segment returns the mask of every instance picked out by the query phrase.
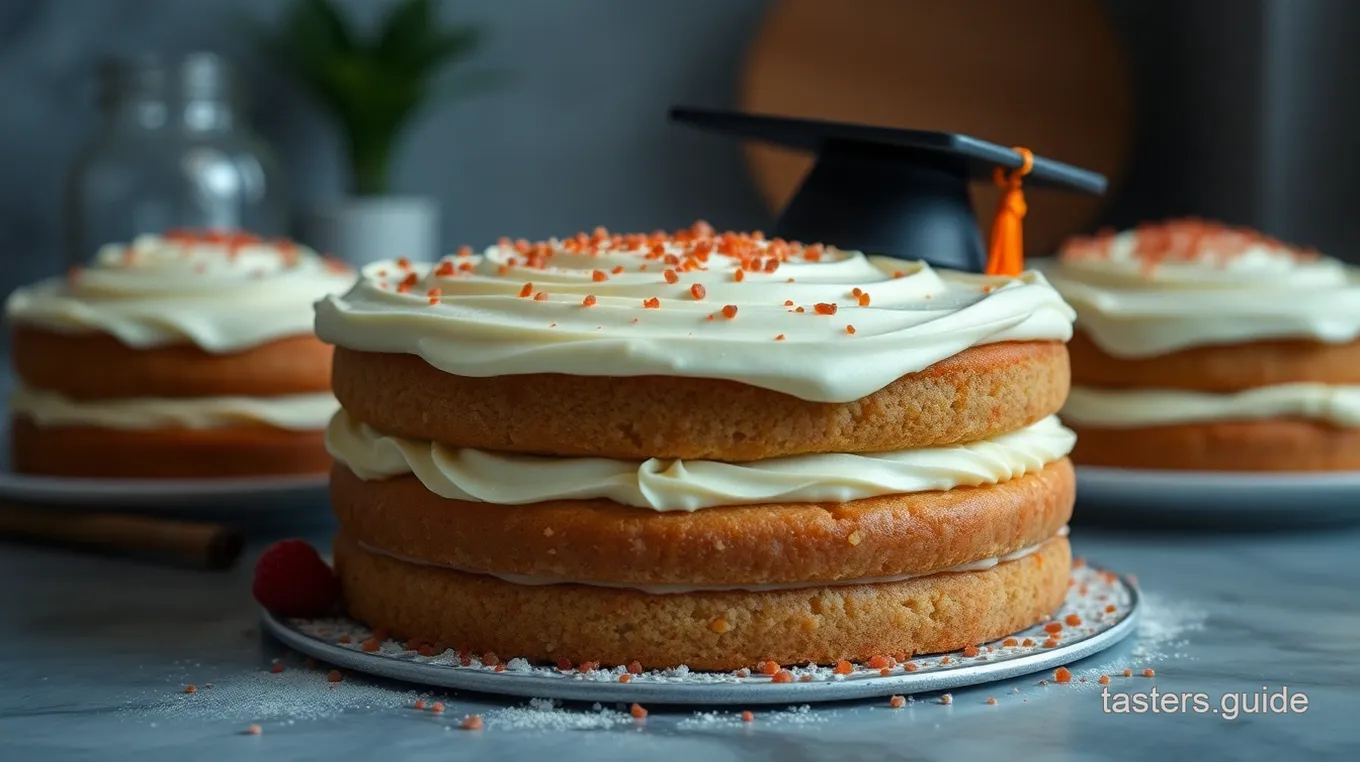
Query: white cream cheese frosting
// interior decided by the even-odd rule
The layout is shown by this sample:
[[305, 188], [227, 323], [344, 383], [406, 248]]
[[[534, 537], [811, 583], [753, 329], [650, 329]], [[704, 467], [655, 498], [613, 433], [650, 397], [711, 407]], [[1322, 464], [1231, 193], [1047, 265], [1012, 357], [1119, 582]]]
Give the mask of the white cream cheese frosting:
[[1334, 259], [1291, 247], [1255, 233], [1192, 220], [1182, 220], [1069, 242], [1056, 262], [1048, 262], [1037, 267], [1076, 310], [1079, 326], [1105, 353], [1122, 358], [1152, 357], [1191, 347], [1287, 338], [1308, 339], [1329, 343], [1346, 343], [1360, 337], [1360, 271]]
[[1311, 383], [1291, 383], [1254, 388], [1234, 393], [1212, 393], [1177, 390], [1072, 388], [1062, 412], [1064, 418], [1073, 424], [1106, 428], [1137, 428], [1151, 426], [1221, 421], [1299, 418], [1327, 423], [1339, 427], [1360, 427], [1360, 386], [1333, 386]]
[[1075, 315], [1039, 273], [1004, 278], [933, 270], [927, 265], [814, 246], [806, 247], [733, 234], [714, 236], [705, 231], [665, 236], [586, 236], [534, 245], [502, 243], [478, 255], [451, 256], [438, 263], [385, 262], [366, 267], [352, 291], [317, 303], [316, 330], [322, 340], [357, 351], [415, 354], [444, 372], [471, 377], [540, 373], [612, 376], [663, 375], [733, 380], [818, 402], [849, 402], [878, 391], [894, 380], [977, 345], [1016, 340], [1068, 340]]
[[72, 400], [54, 393], [21, 386], [9, 396], [10, 415], [28, 418], [41, 427], [82, 426], [128, 430], [173, 428], [188, 429], [209, 429], [259, 425], [289, 430], [321, 431], [338, 408], [335, 398], [330, 392], [270, 397], [235, 397], [133, 398], [93, 400]]
[[312, 333], [313, 303], [324, 296], [345, 291], [355, 281], [355, 274], [303, 247], [284, 241], [266, 241], [242, 234], [171, 234], [141, 236], [128, 245], [112, 244], [101, 248], [90, 266], [16, 290], [5, 303], [8, 321], [62, 333], [107, 333], [136, 350], [188, 342], [214, 354], [241, 351], [279, 338]]
[[[1026, 547], [1005, 555], [966, 563], [945, 569], [925, 573], [875, 577], [803, 582], [732, 585], [653, 585], [624, 584], [595, 581], [581, 581], [543, 576], [490, 573], [416, 559], [393, 553], [360, 541], [359, 546], [367, 552], [388, 557], [406, 563], [490, 576], [516, 585], [537, 586], [564, 584], [578, 584], [599, 587], [629, 589], [656, 595], [733, 591], [764, 592], [826, 586], [844, 586], [893, 583], [939, 574], [985, 571], [1001, 564], [1022, 559], [1033, 554], [1043, 547], [1043, 543]], [[1063, 526], [1055, 537], [1068, 536], [1068, 527]]]
[[632, 461], [597, 458], [551, 458], [462, 448], [386, 435], [356, 421], [341, 409], [326, 430], [326, 449], [362, 480], [378, 480], [412, 474], [432, 493], [451, 499], [509, 505], [573, 499], [607, 499], [623, 505], [658, 511], [692, 511], [715, 506], [786, 502], [840, 502], [891, 494], [921, 492], [1000, 483], [1036, 471], [1070, 453], [1076, 437], [1053, 416], [1020, 430], [986, 440], [951, 446], [881, 453], [803, 455], [740, 463], [655, 459]]

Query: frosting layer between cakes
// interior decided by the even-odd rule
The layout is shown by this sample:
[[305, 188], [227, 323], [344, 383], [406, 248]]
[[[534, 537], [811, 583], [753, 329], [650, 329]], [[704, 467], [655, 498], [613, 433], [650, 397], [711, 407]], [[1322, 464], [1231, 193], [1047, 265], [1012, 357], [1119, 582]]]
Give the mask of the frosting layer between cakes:
[[316, 431], [322, 429], [339, 406], [330, 392], [266, 397], [235, 396], [167, 398], [119, 398], [92, 400], [72, 400], [61, 395], [20, 385], [11, 394], [9, 400], [10, 414], [25, 417], [39, 426], [92, 426], [111, 429], [155, 429], [168, 428], [209, 429], [239, 426], [266, 425], [281, 429], [299, 431]]
[[1329, 423], [1341, 427], [1360, 427], [1360, 386], [1334, 386], [1310, 383], [1300, 383], [1259, 387], [1231, 393], [1215, 393], [1154, 389], [1100, 389], [1085, 387], [1072, 387], [1062, 414], [1074, 424], [1107, 427], [1136, 427], [1213, 421], [1256, 420], [1275, 418], [1298, 418]]
[[191, 237], [146, 235], [127, 245], [110, 244], [99, 251], [92, 266], [74, 271], [64, 278], [51, 278], [13, 292], [5, 306], [9, 321], [65, 333], [107, 332], [135, 350], [190, 342], [207, 351], [222, 353], [242, 350], [282, 337], [311, 334], [313, 318], [312, 302], [328, 294], [343, 291], [355, 281], [352, 273], [321, 258], [309, 249], [287, 242], [268, 242], [244, 236]]
[[724, 238], [698, 240], [611, 237], [545, 244], [542, 250], [527, 246], [494, 245], [482, 254], [448, 258], [436, 264], [389, 262], [369, 266], [349, 293], [318, 302], [316, 332], [323, 341], [363, 352], [412, 354], [447, 373], [474, 378], [539, 373], [629, 377], [656, 375], [733, 380], [815, 402], [851, 402], [973, 346], [1010, 341], [1067, 341], [1075, 315], [1040, 274], [1028, 273], [1014, 279], [935, 271], [928, 266], [815, 246], [796, 252], [767, 241], [744, 241], [741, 255], [724, 253]]
[[1068, 243], [1057, 262], [1049, 262], [1038, 268], [1075, 309], [1083, 331], [1107, 354], [1122, 358], [1145, 358], [1196, 346], [1231, 344], [1268, 339], [1308, 339], [1332, 344], [1350, 342], [1360, 336], [1360, 272], [1332, 258], [1322, 257], [1249, 232], [1187, 219]]
[[374, 481], [413, 473], [430, 492], [445, 498], [513, 506], [555, 500], [605, 498], [620, 504], [659, 511], [691, 511], [709, 507], [774, 502], [842, 502], [883, 495], [940, 490], [999, 483], [1034, 472], [1070, 453], [1076, 436], [1052, 416], [1020, 430], [980, 441], [950, 446], [877, 453], [798, 455], [743, 463], [653, 458], [641, 462], [600, 458], [550, 458], [462, 448], [382, 434], [340, 410], [326, 431], [327, 450], [359, 478]]

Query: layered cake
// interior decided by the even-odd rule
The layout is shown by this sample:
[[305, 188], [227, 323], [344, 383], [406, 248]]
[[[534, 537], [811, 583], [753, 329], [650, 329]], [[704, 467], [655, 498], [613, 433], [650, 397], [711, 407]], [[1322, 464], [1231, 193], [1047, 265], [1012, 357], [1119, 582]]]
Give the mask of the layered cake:
[[12, 363], [17, 379], [10, 401], [13, 467], [17, 472], [42, 475], [113, 478], [204, 478], [325, 472], [331, 464], [323, 443], [323, 431], [337, 404], [329, 390], [330, 349], [312, 334], [312, 304], [321, 297], [348, 289], [355, 274], [298, 245], [241, 234], [176, 232], [103, 247], [89, 266], [15, 291], [5, 305], [12, 332]]
[[1319, 471], [1360, 469], [1360, 283], [1354, 270], [1339, 261], [1277, 241], [1255, 232], [1196, 220], [1178, 220], [1071, 241], [1046, 274], [1078, 314], [1077, 331], [1071, 343], [1073, 388], [1062, 416], [1080, 435], [1073, 457], [1080, 464], [1155, 469], [1222, 471]]
[[466, 250], [435, 263], [387, 262], [367, 267], [353, 290], [317, 304], [317, 333], [335, 347], [334, 390], [342, 406], [326, 433], [333, 456], [332, 500], [341, 528], [333, 551], [350, 614], [401, 637], [544, 662], [725, 669], [941, 652], [1001, 637], [1045, 619], [1064, 602], [1071, 567], [1065, 528], [1073, 505], [1072, 434], [1053, 417], [1066, 398], [1072, 311], [1041, 276], [997, 277], [936, 271], [927, 265], [713, 230], [701, 224], [673, 235], [586, 234], [540, 243], [502, 241], [479, 255]]

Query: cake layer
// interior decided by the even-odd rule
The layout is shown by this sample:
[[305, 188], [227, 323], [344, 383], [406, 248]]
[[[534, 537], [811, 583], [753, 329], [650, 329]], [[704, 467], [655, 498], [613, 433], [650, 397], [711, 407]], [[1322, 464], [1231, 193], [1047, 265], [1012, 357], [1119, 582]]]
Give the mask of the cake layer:
[[337, 347], [333, 374], [335, 394], [351, 417], [391, 435], [478, 449], [568, 457], [587, 456], [644, 460], [652, 457], [746, 461], [809, 453], [858, 453], [913, 449], [975, 441], [1023, 428], [1056, 413], [1068, 393], [1067, 349], [1058, 342], [1007, 342], [972, 348], [896, 380], [864, 398], [848, 403], [819, 403], [732, 381], [659, 376], [615, 377], [536, 374], [482, 378], [448, 375], [412, 355], [366, 353]]
[[63, 334], [105, 334], [134, 349], [192, 344], [208, 353], [234, 353], [286, 337], [312, 334], [314, 300], [350, 287], [356, 275], [343, 266], [321, 259], [314, 252], [287, 241], [267, 241], [244, 234], [210, 233], [176, 233], [163, 236], [143, 236], [128, 245], [112, 244], [101, 249], [90, 267], [74, 269], [65, 278], [54, 278], [15, 290], [6, 301], [5, 312], [10, 324]]
[[88, 426], [103, 428], [140, 430], [173, 428], [211, 429], [247, 426], [264, 426], [297, 431], [316, 431], [324, 429], [339, 406], [330, 392], [270, 397], [142, 397], [88, 400], [73, 400], [58, 394], [21, 385], [9, 397], [9, 413], [31, 420], [37, 427]]
[[1075, 436], [1052, 416], [1023, 429], [976, 442], [941, 447], [862, 454], [815, 454], [733, 463], [708, 460], [568, 458], [510, 454], [447, 445], [386, 435], [358, 422], [341, 409], [326, 428], [327, 450], [356, 476], [369, 481], [413, 474], [429, 491], [443, 498], [515, 506], [546, 501], [601, 498], [629, 506], [659, 511], [690, 511], [717, 506], [777, 502], [842, 502], [876, 496], [995, 484], [1036, 471], [1070, 453]]
[[1308, 340], [1285, 340], [1255, 341], [1234, 345], [1195, 347], [1153, 357], [1129, 359], [1110, 356], [1092, 341], [1082, 330], [1078, 330], [1069, 343], [1072, 383], [1077, 386], [1117, 389], [1134, 388], [1153, 388], [1209, 392], [1235, 392], [1257, 387], [1301, 383], [1316, 383], [1334, 385], [1360, 385], [1360, 342], [1329, 344]]
[[278, 396], [328, 392], [332, 349], [308, 333], [276, 339], [252, 348], [232, 353], [214, 353], [186, 343], [137, 350], [106, 334], [65, 334], [19, 325], [13, 332], [12, 361], [16, 373], [29, 387], [46, 390], [74, 400], [96, 400], [138, 397], [161, 397]]
[[520, 586], [493, 577], [411, 564], [366, 551], [344, 530], [336, 539], [335, 561], [350, 614], [396, 635], [511, 658], [553, 662], [559, 659], [615, 665], [638, 661], [646, 669], [688, 665], [691, 669], [722, 670], [752, 667], [768, 659], [782, 664], [829, 663], [839, 660], [864, 661], [878, 654], [905, 659], [917, 654], [947, 651], [1000, 638], [1041, 621], [1062, 606], [1070, 579], [1070, 551], [1066, 538], [1056, 537], [1028, 556], [981, 571], [946, 573], [898, 582], [758, 592], [733, 591], [656, 595], [630, 590], [582, 585]]
[[1065, 341], [1071, 336], [1072, 311], [1042, 277], [1032, 273], [1006, 278], [933, 270], [928, 265], [732, 233], [716, 235], [704, 225], [673, 235], [611, 236], [605, 232], [538, 244], [505, 242], [477, 256], [451, 257], [439, 263], [383, 262], [367, 267], [352, 291], [317, 304], [317, 333], [327, 342], [356, 351], [380, 355], [409, 354], [446, 374], [504, 384], [505, 377], [529, 374], [623, 377], [656, 376], [727, 380], [818, 403], [851, 403], [969, 348], [1002, 342]]
[[15, 472], [37, 475], [100, 478], [212, 478], [325, 473], [332, 461], [324, 448], [322, 431], [292, 431], [264, 426], [229, 428], [124, 430], [83, 426], [39, 427], [25, 417], [11, 419], [12, 462]]
[[445, 499], [429, 492], [413, 477], [364, 482], [340, 464], [332, 471], [331, 502], [343, 530], [356, 541], [397, 556], [465, 570], [607, 584], [719, 586], [849, 580], [927, 573], [1011, 554], [1046, 541], [1060, 531], [1071, 516], [1075, 491], [1072, 467], [1064, 458], [1037, 472], [995, 485], [871, 498], [841, 503], [782, 503], [709, 508], [692, 512], [660, 512], [624, 506], [605, 500], [568, 500], [509, 506]]
[[1325, 423], [1293, 419], [1199, 423], [1138, 428], [1102, 428], [1074, 425], [1078, 438], [1072, 457], [1077, 464], [1086, 465], [1165, 470], [1307, 472], [1360, 470], [1360, 429], [1335, 427]]
[[1076, 311], [1078, 324], [1106, 354], [1129, 359], [1153, 357], [1193, 347], [1217, 346], [1293, 338], [1326, 344], [1350, 344], [1360, 337], [1360, 273], [1340, 261], [1286, 245], [1255, 232], [1194, 220], [1174, 220], [1112, 235], [1076, 239], [1065, 246], [1059, 261], [1039, 268]]
[[1308, 420], [1347, 428], [1360, 427], [1360, 386], [1332, 386], [1320, 384], [1283, 384], [1227, 393], [1213, 393], [1158, 389], [1106, 389], [1073, 387], [1063, 409], [1063, 418], [1077, 425], [1104, 428], [1137, 428], [1175, 424], [1226, 421], [1254, 421], [1283, 418]]

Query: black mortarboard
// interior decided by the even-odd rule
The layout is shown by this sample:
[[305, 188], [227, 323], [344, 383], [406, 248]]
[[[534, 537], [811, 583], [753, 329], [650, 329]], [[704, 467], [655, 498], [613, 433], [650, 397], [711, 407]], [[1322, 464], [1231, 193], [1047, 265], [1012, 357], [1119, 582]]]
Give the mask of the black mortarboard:
[[[773, 235], [790, 240], [828, 243], [842, 248], [929, 262], [932, 266], [976, 272], [985, 270], [986, 256], [970, 197], [969, 182], [993, 178], [994, 169], [1019, 170], [1025, 156], [1016, 150], [965, 135], [677, 107], [670, 112], [671, 119], [684, 124], [816, 153], [816, 162], [777, 221]], [[1023, 180], [1026, 186], [1068, 189], [1103, 195], [1107, 180], [1099, 174], [1037, 156]]]

